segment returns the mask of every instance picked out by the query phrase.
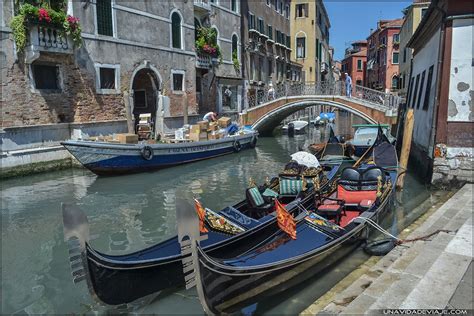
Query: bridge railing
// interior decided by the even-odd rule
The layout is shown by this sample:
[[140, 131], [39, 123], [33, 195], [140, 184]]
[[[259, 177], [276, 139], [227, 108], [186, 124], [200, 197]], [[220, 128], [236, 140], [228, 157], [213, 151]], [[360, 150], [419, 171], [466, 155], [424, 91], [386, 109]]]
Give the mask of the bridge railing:
[[[311, 82], [284, 84], [278, 84], [272, 89], [266, 90], [259, 90], [254, 94], [248, 96], [249, 107], [253, 107], [262, 104], [284, 97], [295, 96], [306, 96], [310, 95], [327, 96], [346, 96], [344, 84], [342, 81], [332, 82], [327, 81], [317, 82], [318, 83]], [[357, 85], [352, 86], [352, 98], [362, 100], [387, 109], [397, 110], [402, 98], [398, 96], [380, 91]]]

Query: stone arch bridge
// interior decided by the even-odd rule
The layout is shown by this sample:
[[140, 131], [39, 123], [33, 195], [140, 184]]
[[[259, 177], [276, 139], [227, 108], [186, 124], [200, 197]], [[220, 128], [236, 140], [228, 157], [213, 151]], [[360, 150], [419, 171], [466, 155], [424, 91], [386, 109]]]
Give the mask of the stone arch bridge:
[[325, 105], [334, 108], [342, 109], [361, 117], [370, 123], [377, 123], [394, 124], [396, 120], [398, 106], [401, 98], [389, 93], [385, 93], [357, 85], [353, 87], [352, 97], [342, 96], [342, 82], [330, 83], [323, 82], [318, 84], [311, 83], [307, 83], [289, 86], [283, 86], [277, 87], [274, 95], [262, 94], [251, 97], [248, 101], [250, 107], [244, 115], [243, 119], [246, 125], [250, 125], [262, 135], [270, 135], [274, 128], [278, 126], [282, 120], [293, 113], [308, 107], [318, 105]]

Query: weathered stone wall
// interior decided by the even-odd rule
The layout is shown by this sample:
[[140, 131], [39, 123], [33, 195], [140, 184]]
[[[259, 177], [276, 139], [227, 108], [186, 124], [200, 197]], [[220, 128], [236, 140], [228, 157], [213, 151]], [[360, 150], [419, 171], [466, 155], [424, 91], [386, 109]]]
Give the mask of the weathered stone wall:
[[465, 182], [474, 183], [474, 157], [463, 157], [443, 158], [439, 157], [434, 159], [432, 182], [433, 185], [440, 186], [444, 186], [452, 184], [456, 184]]
[[125, 110], [121, 95], [101, 95], [95, 94], [95, 80], [85, 69], [81, 69], [75, 62], [74, 57], [70, 55], [61, 55], [43, 54], [36, 62], [49, 63], [59, 65], [62, 90], [57, 92], [45, 92], [35, 89], [30, 79], [32, 77], [30, 65], [21, 62], [21, 54], [18, 62], [14, 62], [12, 54], [7, 54], [7, 60], [4, 80], [2, 80], [2, 127], [73, 122], [85, 122], [101, 120], [112, 120], [125, 118]]

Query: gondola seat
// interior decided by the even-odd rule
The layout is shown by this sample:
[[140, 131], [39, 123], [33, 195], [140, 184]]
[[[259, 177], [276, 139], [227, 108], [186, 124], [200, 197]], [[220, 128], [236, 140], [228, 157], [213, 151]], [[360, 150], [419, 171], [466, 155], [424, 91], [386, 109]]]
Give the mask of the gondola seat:
[[279, 190], [280, 196], [296, 196], [301, 192], [305, 190], [305, 185], [302, 179], [293, 179], [285, 178], [281, 177], [279, 181]]
[[345, 213], [346, 209], [359, 211], [362, 212], [369, 209], [373, 205], [377, 199], [377, 190], [379, 183], [383, 183], [383, 171], [377, 167], [371, 167], [361, 172], [355, 168], [349, 167], [344, 169], [338, 182], [336, 193], [329, 197], [323, 197], [317, 202], [316, 209], [316, 213], [329, 219], [334, 219], [337, 224]]
[[249, 215], [254, 218], [258, 219], [273, 211], [274, 209], [274, 203], [272, 198], [264, 197], [260, 191], [257, 187], [253, 187], [246, 190], [246, 196], [247, 204], [249, 208]]

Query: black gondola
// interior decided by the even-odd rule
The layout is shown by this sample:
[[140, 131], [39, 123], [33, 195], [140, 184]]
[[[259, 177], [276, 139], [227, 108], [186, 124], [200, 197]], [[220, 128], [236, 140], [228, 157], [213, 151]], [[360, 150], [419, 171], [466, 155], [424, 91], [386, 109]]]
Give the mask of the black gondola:
[[198, 242], [201, 237], [196, 231], [196, 218], [188, 211], [178, 210], [179, 232], [183, 254], [193, 254], [190, 258], [183, 260], [189, 282], [188, 288], [196, 283], [199, 298], [206, 313], [211, 314], [234, 313], [242, 308], [290, 287], [327, 268], [360, 245], [367, 237], [369, 230], [369, 221], [379, 222], [389, 210], [392, 204], [397, 174], [397, 155], [394, 147], [384, 139], [373, 148], [373, 162], [369, 163], [365, 162], [357, 168], [346, 168], [337, 183], [337, 188], [327, 195], [314, 194], [315, 205], [310, 198], [301, 203], [301, 212], [296, 217], [296, 240], [280, 229], [275, 220], [265, 231], [243, 233], [238, 240], [231, 241], [215, 253], [204, 252]]
[[[174, 237], [145, 249], [125, 255], [108, 255], [95, 250], [89, 243], [89, 236], [86, 216], [76, 207], [63, 205], [63, 215], [65, 238], [69, 244], [69, 252], [74, 282], [87, 281], [89, 290], [94, 298], [108, 305], [126, 304], [153, 294], [168, 288], [182, 286], [186, 283], [181, 265], [182, 258], [178, 238]], [[275, 220], [274, 214], [257, 210], [250, 205], [247, 199], [231, 207], [227, 207], [216, 214], [245, 231], [260, 231], [268, 229]], [[334, 180], [343, 166], [352, 165], [353, 161], [339, 157], [339, 159], [321, 160], [323, 171], [320, 175], [319, 191], [329, 190]], [[240, 238], [240, 234], [234, 235], [211, 228], [207, 239], [201, 243], [202, 250], [212, 254], [216, 253], [229, 242]], [[305, 202], [314, 189], [309, 189], [299, 197]], [[278, 192], [278, 177], [270, 183], [269, 187]], [[283, 203], [289, 203], [297, 196], [281, 197]]]

